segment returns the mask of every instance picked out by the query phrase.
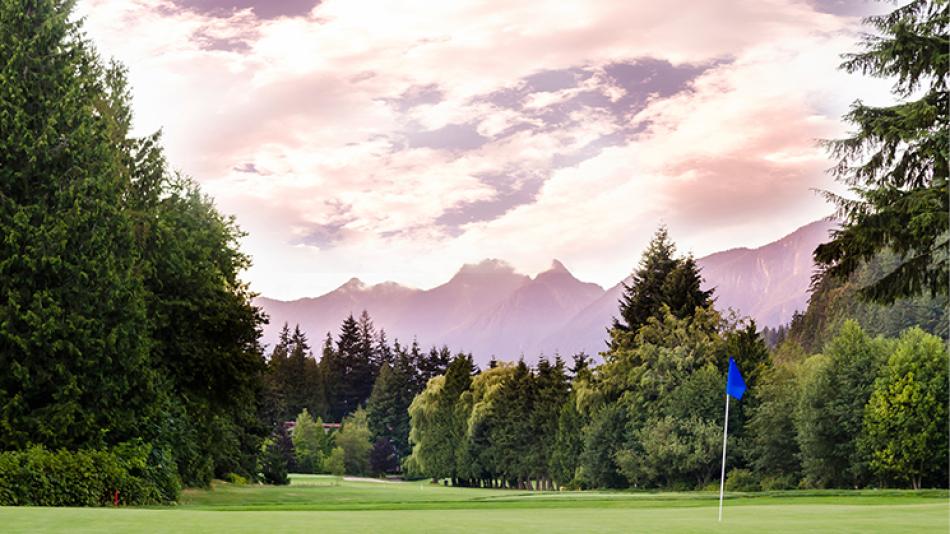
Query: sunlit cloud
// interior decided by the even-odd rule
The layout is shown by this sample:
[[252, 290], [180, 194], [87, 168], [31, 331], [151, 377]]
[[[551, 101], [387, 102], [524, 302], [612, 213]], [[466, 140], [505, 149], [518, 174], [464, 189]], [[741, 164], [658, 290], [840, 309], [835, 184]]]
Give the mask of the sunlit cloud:
[[162, 130], [172, 165], [197, 178], [225, 212], [233, 213], [249, 235], [244, 244], [256, 263], [247, 275], [256, 291], [282, 298], [320, 294], [356, 275], [370, 282], [388, 279], [426, 288], [446, 280], [462, 263], [500, 256], [529, 274], [548, 267], [553, 256], [567, 261], [581, 278], [612, 286], [635, 264], [642, 246], [662, 220], [683, 249], [703, 254], [731, 247], [759, 245], [829, 213], [812, 189], [834, 187], [824, 171], [831, 163], [814, 140], [842, 133], [840, 118], [852, 98], [884, 98], [888, 85], [838, 72], [839, 54], [853, 48], [865, 3], [785, 1], [564, 2], [370, 2], [359, 0], [272, 2], [260, 0], [80, 0], [87, 31], [104, 53], [127, 64], [135, 93], [136, 132]]

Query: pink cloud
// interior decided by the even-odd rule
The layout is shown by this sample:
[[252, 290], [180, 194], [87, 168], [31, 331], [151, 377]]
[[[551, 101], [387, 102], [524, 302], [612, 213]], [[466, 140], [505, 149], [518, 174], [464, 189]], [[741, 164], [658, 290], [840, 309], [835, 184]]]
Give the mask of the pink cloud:
[[[764, 242], [824, 214], [826, 208], [808, 189], [829, 186], [826, 156], [815, 148], [814, 139], [834, 133], [850, 96], [883, 94], [880, 86], [837, 73], [838, 54], [853, 47], [856, 19], [832, 4], [791, 1], [564, 2], [454, 2], [327, 0], [309, 10], [302, 0], [284, 13], [266, 12], [261, 1], [80, 0], [88, 31], [102, 49], [129, 65], [140, 133], [163, 128], [172, 164], [197, 178], [252, 233], [245, 244], [258, 263], [249, 275], [258, 290], [279, 298], [319, 293], [352, 276], [393, 278], [422, 287], [443, 279], [462, 262], [502, 256], [526, 271], [545, 269], [554, 255], [576, 266], [582, 276], [609, 285], [630, 268], [659, 219], [667, 220], [686, 248], [700, 252]], [[630, 246], [618, 251], [618, 237]]]

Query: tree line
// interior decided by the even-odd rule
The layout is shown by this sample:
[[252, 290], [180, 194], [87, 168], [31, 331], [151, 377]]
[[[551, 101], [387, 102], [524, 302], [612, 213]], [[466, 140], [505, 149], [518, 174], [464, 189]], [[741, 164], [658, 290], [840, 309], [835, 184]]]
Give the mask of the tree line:
[[871, 337], [853, 320], [845, 321], [819, 354], [810, 354], [791, 339], [770, 351], [753, 322], [723, 316], [712, 308], [713, 294], [699, 289], [700, 274], [689, 257], [678, 259], [664, 229], [654, 238], [625, 293], [602, 365], [593, 367], [580, 355], [569, 373], [562, 360], [541, 359], [536, 366], [502, 363], [477, 373], [468, 357], [455, 358], [444, 375], [433, 378], [410, 405], [412, 453], [405, 462], [407, 472], [464, 486], [531, 488], [640, 488], [701, 489], [715, 483], [719, 475], [725, 377], [729, 356], [735, 359], [745, 375], [750, 394], [730, 410], [727, 487], [738, 490], [894, 486], [946, 486], [948, 381], [944, 340], [917, 327], [907, 329], [897, 338]]

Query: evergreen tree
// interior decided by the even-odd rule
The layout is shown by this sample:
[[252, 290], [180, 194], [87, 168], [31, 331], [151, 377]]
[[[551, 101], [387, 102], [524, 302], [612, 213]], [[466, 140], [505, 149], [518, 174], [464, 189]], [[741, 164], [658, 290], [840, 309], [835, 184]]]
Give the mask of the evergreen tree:
[[893, 106], [875, 107], [856, 101], [845, 118], [857, 128], [850, 138], [830, 141], [826, 144], [839, 160], [834, 172], [837, 178], [849, 186], [853, 195], [846, 197], [826, 194], [835, 203], [843, 225], [830, 242], [818, 247], [814, 257], [832, 276], [845, 280], [864, 263], [887, 249], [895, 252], [901, 260], [895, 269], [862, 289], [863, 296], [889, 303], [897, 298], [925, 293], [946, 296], [950, 282], [950, 255], [947, 248], [950, 235], [950, 197], [947, 182], [950, 169], [946, 147], [950, 142], [950, 128], [946, 119], [946, 112], [950, 103], [947, 90], [948, 66], [950, 62], [950, 4], [944, 1], [913, 0], [888, 14], [865, 19], [877, 32], [865, 35], [862, 52], [847, 55], [842, 67], [847, 71], [896, 80], [893, 91], [900, 101]]
[[112, 140], [116, 125], [108, 112], [104, 70], [72, 11], [72, 4], [53, 0], [0, 2], [0, 183], [0, 369], [0, 449], [18, 449], [39, 443], [51, 448], [98, 448], [138, 437], [153, 440], [161, 427], [169, 397], [160, 384], [149, 352], [146, 295], [132, 219], [124, 204], [130, 181], [122, 166], [123, 152]]
[[584, 422], [583, 418], [576, 406], [576, 399], [573, 394], [562, 404], [557, 421], [557, 432], [550, 460], [550, 474], [558, 486], [567, 486], [573, 483], [576, 477], [580, 456], [583, 450]]
[[401, 365], [392, 368], [387, 362], [380, 370], [367, 406], [368, 423], [374, 439], [386, 438], [393, 448], [398, 458], [402, 458], [409, 453], [409, 415], [408, 410], [412, 400], [412, 390], [411, 377], [407, 376], [405, 367]]
[[391, 441], [385, 437], [380, 437], [375, 440], [370, 455], [370, 468], [373, 475], [380, 475], [397, 472], [399, 468], [399, 462], [396, 450]]
[[630, 283], [623, 282], [623, 294], [620, 301], [620, 318], [614, 320], [614, 330], [633, 333], [646, 324], [651, 317], [661, 316], [663, 306], [667, 307], [678, 318], [690, 317], [697, 308], [705, 308], [712, 304], [712, 290], [706, 291], [701, 290], [702, 279], [699, 268], [691, 256], [681, 259], [674, 258], [675, 246], [669, 238], [666, 227], [660, 227], [643, 255], [638, 269], [633, 275]]
[[547, 359], [541, 358], [538, 363], [535, 383], [536, 387], [536, 399], [531, 414], [535, 439], [536, 463], [533, 469], [535, 475], [546, 489], [551, 489], [552, 473], [550, 469], [557, 441], [559, 419], [564, 403], [568, 400], [569, 390], [569, 384], [565, 371], [564, 362], [557, 356], [554, 363], [550, 364]]
[[663, 302], [664, 293], [663, 288], [667, 278], [677, 265], [675, 258], [675, 246], [669, 238], [667, 229], [662, 225], [655, 234], [641, 260], [639, 267], [634, 273], [630, 283], [623, 282], [623, 294], [620, 301], [620, 318], [614, 319], [614, 328], [626, 331], [635, 331], [651, 317], [655, 315]]
[[800, 362], [792, 362], [785, 364], [777, 365], [766, 372], [755, 389], [750, 391], [755, 400], [747, 426], [748, 438], [742, 446], [747, 451], [751, 467], [763, 482], [763, 489], [791, 489], [796, 488], [801, 477], [800, 453], [793, 416], [800, 397], [799, 374]]

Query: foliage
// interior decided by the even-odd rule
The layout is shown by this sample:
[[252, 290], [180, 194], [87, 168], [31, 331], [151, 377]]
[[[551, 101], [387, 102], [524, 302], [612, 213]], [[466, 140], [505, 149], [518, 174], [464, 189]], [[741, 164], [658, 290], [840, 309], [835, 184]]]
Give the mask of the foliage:
[[749, 492], [758, 491], [760, 488], [758, 480], [752, 472], [746, 469], [731, 469], [727, 474], [725, 484], [725, 490], [732, 492]]
[[323, 427], [323, 422], [319, 417], [315, 422], [306, 408], [297, 416], [292, 437], [298, 471], [304, 473], [319, 473], [324, 472], [324, 455], [329, 446], [329, 440]]
[[820, 487], [858, 487], [867, 480], [867, 459], [858, 446], [862, 428], [864, 408], [870, 398], [875, 378], [885, 359], [890, 344], [882, 338], [870, 338], [855, 321], [848, 321], [825, 349], [822, 359], [804, 379], [800, 401], [795, 413], [795, 424], [798, 443], [801, 451], [803, 471], [810, 484]]
[[284, 485], [289, 484], [288, 469], [285, 453], [282, 448], [278, 440], [273, 436], [264, 440], [259, 460], [259, 476], [265, 483], [275, 485]]
[[403, 457], [409, 453], [409, 407], [412, 401], [413, 392], [411, 362], [397, 354], [397, 360], [394, 364], [384, 363], [381, 367], [367, 405], [367, 414], [369, 426], [375, 438], [386, 438], [392, 445], [398, 457]]
[[461, 395], [470, 388], [474, 366], [470, 355], [458, 355], [449, 366], [444, 375], [432, 378], [423, 392], [414, 399], [409, 409], [412, 427], [410, 434], [412, 449], [411, 461], [420, 472], [433, 478], [456, 478], [459, 472], [456, 457], [466, 434], [467, 414], [457, 408]]
[[345, 452], [343, 448], [338, 446], [332, 449], [326, 461], [326, 468], [329, 473], [335, 476], [340, 477], [344, 475], [346, 471]]
[[742, 446], [756, 475], [763, 478], [770, 477], [776, 478], [787, 477], [797, 480], [801, 477], [800, 451], [798, 446], [796, 430], [793, 416], [800, 398], [799, 372], [800, 362], [790, 362], [774, 366], [762, 380], [758, 388], [752, 390], [753, 407], [747, 425], [748, 439], [743, 442]]
[[948, 452], [948, 423], [947, 400], [949, 395], [946, 346], [939, 338], [925, 333], [920, 328], [912, 328], [902, 335], [874, 387], [864, 418], [865, 444], [870, 450], [872, 470], [888, 479], [911, 484], [914, 489], [919, 489], [923, 483], [943, 483], [946, 476]]
[[549, 470], [554, 481], [560, 486], [566, 486], [575, 480], [580, 456], [583, 449], [583, 429], [585, 421], [583, 417], [577, 409], [576, 399], [573, 394], [562, 404], [557, 421], [557, 431], [555, 437], [553, 451], [550, 459]]
[[158, 436], [168, 396], [149, 350], [146, 296], [133, 218], [124, 201], [130, 183], [123, 170], [123, 150], [112, 141], [116, 123], [107, 108], [109, 94], [106, 70], [81, 32], [79, 19], [71, 14], [71, 2], [6, 0], [0, 5], [0, 178], [0, 369], [0, 450], [18, 450], [40, 443], [54, 449], [102, 448], [139, 437], [151, 441]]
[[345, 472], [351, 475], [365, 475], [370, 473], [370, 453], [372, 448], [371, 435], [368, 425], [367, 416], [365, 410], [359, 409], [344, 420], [342, 428], [335, 436], [335, 444], [344, 451]]
[[384, 437], [380, 437], [374, 442], [370, 455], [370, 469], [372, 474], [378, 475], [393, 473], [399, 470], [399, 460], [397, 456], [395, 448], [390, 440]]
[[862, 289], [862, 295], [888, 304], [898, 298], [926, 293], [947, 296], [950, 277], [950, 255], [948, 249], [950, 218], [950, 195], [948, 191], [950, 128], [945, 118], [949, 102], [947, 87], [948, 67], [950, 60], [950, 4], [944, 1], [914, 0], [887, 14], [866, 19], [876, 32], [864, 36], [863, 51], [847, 55], [842, 66], [846, 71], [895, 80], [893, 91], [900, 101], [892, 106], [874, 107], [857, 100], [845, 118], [857, 128], [852, 137], [826, 142], [832, 154], [840, 160], [833, 170], [837, 178], [849, 186], [853, 195], [845, 198], [828, 193], [838, 208], [838, 216], [844, 223], [831, 240], [815, 250], [815, 258], [833, 276], [843, 280], [882, 251], [891, 249], [900, 260], [894, 269]]
[[122, 443], [111, 450], [50, 451], [41, 446], [34, 446], [25, 450], [0, 452], [0, 506], [97, 506], [112, 505], [118, 491], [118, 502], [123, 505], [157, 504], [173, 502], [178, 498], [179, 485], [174, 463], [165, 457], [165, 464], [154, 460], [151, 446], [138, 442]]
[[620, 318], [614, 320], [614, 329], [635, 333], [653, 317], [657, 316], [664, 305], [677, 317], [683, 318], [692, 315], [696, 307], [705, 307], [711, 304], [712, 291], [703, 291], [700, 287], [702, 281], [698, 267], [692, 257], [674, 258], [675, 246], [669, 239], [667, 229], [660, 226], [644, 253], [638, 269], [634, 272], [630, 283], [623, 282], [624, 292], [620, 301]]

